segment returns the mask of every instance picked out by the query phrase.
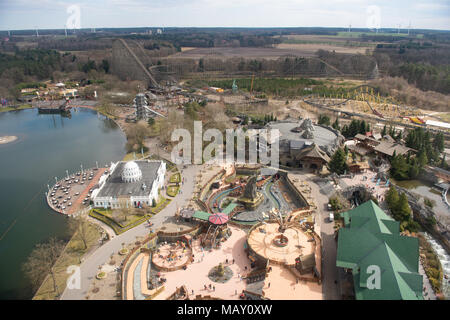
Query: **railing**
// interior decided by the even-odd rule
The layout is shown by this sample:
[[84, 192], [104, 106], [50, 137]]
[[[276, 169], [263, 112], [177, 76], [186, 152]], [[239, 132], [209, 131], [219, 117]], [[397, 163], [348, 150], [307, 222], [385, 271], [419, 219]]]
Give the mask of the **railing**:
[[87, 213], [94, 208], [93, 207], [92, 205], [89, 206], [83, 209], [79, 210], [74, 213], [68, 216], [74, 217], [78, 217], [83, 215]]

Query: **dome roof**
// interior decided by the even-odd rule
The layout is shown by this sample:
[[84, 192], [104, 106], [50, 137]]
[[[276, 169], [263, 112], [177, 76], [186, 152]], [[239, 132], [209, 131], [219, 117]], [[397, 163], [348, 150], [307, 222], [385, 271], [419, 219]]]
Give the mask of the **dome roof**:
[[137, 163], [133, 161], [129, 161], [123, 166], [122, 175], [121, 174], [123, 182], [136, 182], [142, 179], [142, 173]]

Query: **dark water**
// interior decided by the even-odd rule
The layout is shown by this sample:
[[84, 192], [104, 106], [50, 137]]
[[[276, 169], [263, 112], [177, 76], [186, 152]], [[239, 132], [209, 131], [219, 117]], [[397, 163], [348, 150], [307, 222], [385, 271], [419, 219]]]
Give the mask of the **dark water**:
[[39, 115], [35, 109], [0, 113], [0, 135], [11, 135], [18, 136], [18, 140], [10, 144], [0, 145], [0, 299], [30, 299], [32, 294], [27, 280], [21, 271], [21, 265], [32, 250], [35, 244], [46, 240], [52, 236], [67, 238], [67, 218], [50, 210], [46, 204], [44, 196], [47, 186], [55, 183], [55, 177], [62, 178], [66, 171], [73, 172], [80, 170], [80, 163], [85, 168], [94, 167], [96, 161], [101, 165], [122, 159], [125, 153], [125, 137], [115, 123], [91, 110], [82, 108], [72, 111], [72, 118], [65, 118], [58, 115]]

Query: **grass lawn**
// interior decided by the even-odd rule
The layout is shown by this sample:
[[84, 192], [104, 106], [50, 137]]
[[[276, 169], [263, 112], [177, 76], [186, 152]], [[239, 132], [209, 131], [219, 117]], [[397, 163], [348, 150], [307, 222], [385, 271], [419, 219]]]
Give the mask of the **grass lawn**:
[[32, 105], [26, 104], [24, 105], [22, 105], [17, 108], [7, 107], [3, 108], [5, 107], [0, 107], [0, 112], [5, 112], [10, 111], [21, 110], [28, 109], [32, 108]]
[[[135, 160], [134, 157], [134, 153], [132, 152], [127, 154], [126, 154], [122, 161], [128, 161]], [[141, 153], [140, 152], [136, 152], [136, 160], [139, 160], [143, 158]], [[149, 151], [145, 152], [144, 153], [144, 157], [146, 157], [150, 155]]]
[[157, 137], [159, 136], [161, 132], [161, 128], [163, 127], [163, 124], [161, 119], [157, 119], [153, 125], [149, 127], [149, 136], [152, 137]]
[[[110, 111], [106, 110], [105, 107], [99, 106], [96, 109], [99, 113], [109, 118], [113, 119], [117, 119], [118, 117], [114, 114], [110, 113]], [[114, 109], [112, 109], [113, 111], [114, 113]]]
[[169, 182], [172, 183], [180, 183], [181, 181], [181, 176], [179, 172], [174, 174], [170, 177]]
[[105, 210], [105, 209], [94, 208], [96, 209], [92, 209], [89, 215], [94, 218], [104, 223], [113, 229], [116, 234], [120, 234], [126, 231], [139, 225], [147, 220], [151, 216], [150, 211], [145, 212], [145, 214], [132, 214], [128, 215], [126, 221], [118, 221], [114, 218], [111, 210], [109, 209]]
[[446, 113], [444, 114], [440, 114], [439, 116], [442, 120], [442, 121], [450, 123], [450, 113]]
[[[78, 237], [74, 236], [68, 243], [59, 259], [54, 266], [56, 282], [60, 295], [66, 287], [67, 278], [71, 275], [67, 272], [67, 268], [72, 265], [79, 265], [82, 256], [96, 245], [101, 236], [98, 227], [93, 224], [89, 224], [89, 227], [87, 239], [87, 249], [83, 249], [83, 242]], [[43, 283], [33, 298], [33, 300], [52, 300], [56, 299], [56, 293], [54, 290], [52, 277], [48, 276]]]
[[[133, 214], [127, 215], [126, 220], [124, 221], [118, 221], [114, 218], [113, 214], [113, 210], [109, 209], [98, 209], [97, 207], [96, 211], [97, 211], [108, 217], [125, 227], [129, 225], [134, 223], [143, 218], [144, 214]], [[137, 209], [135, 210], [140, 210], [144, 213], [143, 209]]]
[[179, 186], [175, 185], [171, 185], [167, 187], [167, 195], [172, 196], [170, 197], [174, 197], [178, 194], [179, 188], [180, 190]]

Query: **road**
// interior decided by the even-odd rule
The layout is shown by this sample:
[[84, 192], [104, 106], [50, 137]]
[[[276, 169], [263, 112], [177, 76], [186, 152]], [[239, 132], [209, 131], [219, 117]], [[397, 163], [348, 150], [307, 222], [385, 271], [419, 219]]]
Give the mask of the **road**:
[[[80, 267], [81, 283], [80, 289], [70, 289], [66, 288], [61, 296], [61, 300], [84, 300], [92, 282], [95, 278], [100, 266], [106, 264], [109, 260], [111, 255], [119, 251], [122, 247], [122, 243], [131, 243], [135, 241], [137, 237], [146, 236], [149, 232], [146, 222], [140, 225], [122, 234], [115, 237], [100, 247], [83, 260]], [[168, 217], [173, 216], [177, 208], [186, 205], [190, 199], [194, 190], [196, 174], [200, 167], [195, 165], [191, 165], [183, 170], [184, 183], [181, 187], [182, 193], [177, 195], [171, 203], [159, 213], [154, 216], [150, 219], [154, 224], [153, 228], [156, 229], [160, 227]]]
[[328, 221], [329, 212], [325, 208], [329, 201], [328, 197], [320, 192], [320, 187], [314, 182], [312, 180], [315, 176], [312, 174], [307, 174], [308, 180], [307, 178], [308, 183], [311, 188], [311, 194], [314, 198], [317, 209], [316, 223], [320, 226], [320, 236], [322, 240], [322, 269], [323, 279], [322, 286], [323, 298], [326, 300], [340, 300], [340, 296], [337, 283], [338, 277], [338, 269], [336, 265], [336, 258], [337, 244], [334, 238], [334, 223]]

